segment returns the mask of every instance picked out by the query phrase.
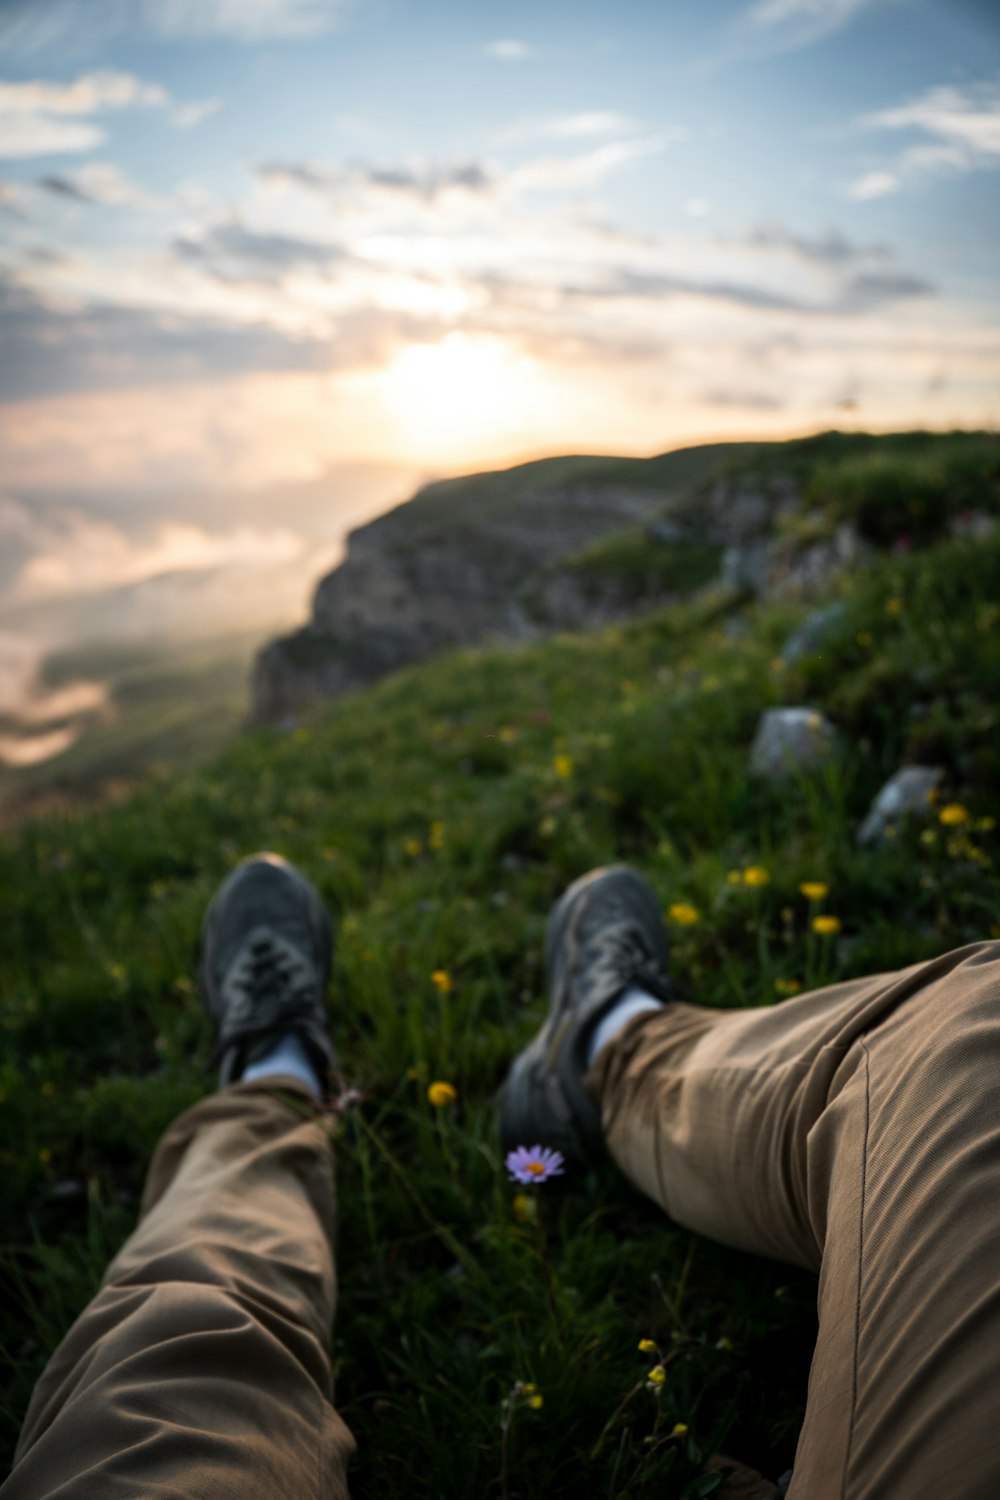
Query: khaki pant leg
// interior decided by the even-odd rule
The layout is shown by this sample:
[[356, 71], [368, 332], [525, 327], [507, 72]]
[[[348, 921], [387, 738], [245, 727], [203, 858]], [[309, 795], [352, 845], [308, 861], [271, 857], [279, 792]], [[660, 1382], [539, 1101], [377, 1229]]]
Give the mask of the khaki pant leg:
[[630, 1178], [679, 1222], [725, 1243], [819, 1270], [819, 1329], [790, 1500], [994, 1500], [1000, 1485], [1000, 944], [969, 945], [924, 965], [814, 992], [774, 1007], [732, 1013], [677, 1006], [634, 1021], [602, 1051], [588, 1080], [599, 1095], [610, 1153]]
[[330, 1127], [297, 1082], [276, 1080], [230, 1087], [199, 1102], [176, 1121], [161, 1140], [150, 1168], [139, 1225], [109, 1267], [99, 1292], [56, 1350], [32, 1397], [4, 1500], [284, 1500], [339, 1500], [347, 1494], [344, 1470], [354, 1442], [333, 1407], [329, 1344], [336, 1295], [332, 1245], [334, 1198]]

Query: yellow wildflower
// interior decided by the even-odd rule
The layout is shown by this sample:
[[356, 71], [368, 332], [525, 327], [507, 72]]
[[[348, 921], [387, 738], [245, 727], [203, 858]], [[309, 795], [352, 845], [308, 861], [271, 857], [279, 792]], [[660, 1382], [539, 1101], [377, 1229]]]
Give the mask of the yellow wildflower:
[[441, 994], [446, 995], [452, 992], [453, 986], [453, 980], [447, 970], [439, 969], [432, 972], [430, 978], [435, 987]]
[[948, 827], [964, 825], [969, 819], [969, 812], [961, 803], [949, 803], [940, 810], [938, 816], [941, 823]]
[[755, 888], [762, 887], [768, 884], [770, 880], [770, 872], [763, 866], [750, 866], [743, 870], [743, 880], [746, 885]]
[[657, 1350], [657, 1345], [655, 1341], [649, 1338], [642, 1338], [638, 1344], [638, 1350], [644, 1354], [655, 1353]]
[[920, 840], [922, 844], [929, 847], [934, 845], [937, 839], [937, 834], [936, 830], [930, 829], [924, 829], [920, 835]]
[[437, 850], [443, 847], [444, 841], [446, 824], [441, 820], [434, 820], [431, 824], [427, 839], [428, 847]]
[[517, 740], [518, 734], [517, 729], [511, 725], [503, 725], [498, 732], [498, 736], [501, 742], [505, 744], [510, 744]]
[[829, 885], [819, 881], [808, 881], [800, 884], [799, 889], [800, 893], [812, 902], [820, 902], [829, 894]]
[[430, 1104], [436, 1108], [442, 1108], [454, 1103], [457, 1098], [457, 1092], [453, 1085], [445, 1081], [439, 1081], [431, 1082], [427, 1090], [427, 1097]]
[[419, 839], [410, 837], [404, 840], [404, 851], [409, 856], [414, 857], [420, 854], [423, 847]]
[[895, 596], [888, 598], [884, 607], [886, 614], [892, 617], [900, 615], [903, 610], [903, 602], [899, 597]]
[[670, 1438], [681, 1438], [687, 1435], [689, 1429], [688, 1424], [681, 1422], [676, 1422], [670, 1434]]
[[552, 814], [548, 814], [538, 823], [538, 832], [541, 837], [551, 837], [555, 832], [558, 826], [558, 820]]
[[539, 1393], [533, 1393], [528, 1398], [528, 1407], [533, 1410], [538, 1410], [542, 1408], [544, 1404], [544, 1397]]
[[700, 918], [700, 913], [696, 907], [686, 902], [674, 902], [668, 909], [668, 915], [671, 920], [681, 926], [688, 926], [696, 924]]
[[656, 1364], [649, 1372], [647, 1378], [652, 1385], [661, 1386], [666, 1382], [666, 1372], [663, 1364]]
[[537, 1385], [533, 1382], [524, 1382], [520, 1383], [520, 1392], [527, 1396], [534, 1395], [537, 1391]]
[[801, 982], [796, 979], [777, 978], [775, 982], [775, 990], [779, 995], [790, 996], [798, 993], [801, 989]]
[[568, 754], [562, 753], [555, 755], [552, 762], [553, 768], [557, 776], [565, 779], [570, 777], [573, 772], [573, 760]]
[[992, 832], [996, 826], [996, 819], [992, 816], [984, 816], [977, 820], [976, 825], [977, 831], [985, 833]]
[[812, 919], [812, 930], [819, 935], [834, 935], [841, 931], [842, 924], [840, 918], [832, 915], [818, 915]]
[[730, 870], [727, 874], [726, 879], [728, 884], [733, 885], [737, 885], [742, 884], [743, 880], [742, 872], [738, 870]]

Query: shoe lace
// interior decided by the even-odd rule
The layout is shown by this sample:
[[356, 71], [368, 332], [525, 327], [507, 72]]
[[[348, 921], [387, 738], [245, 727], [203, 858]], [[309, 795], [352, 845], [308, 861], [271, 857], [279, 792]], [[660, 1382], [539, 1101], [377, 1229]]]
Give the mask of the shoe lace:
[[650, 951], [638, 930], [627, 922], [604, 928], [597, 939], [582, 948], [579, 955], [579, 972], [586, 973], [589, 982], [595, 989], [616, 986], [620, 987], [632, 983], [649, 988], [658, 995], [671, 985], [660, 963]]
[[306, 1020], [313, 1014], [317, 997], [317, 981], [315, 965], [288, 943], [281, 941], [272, 933], [264, 932], [251, 938], [226, 978], [227, 1006], [227, 1030], [231, 1035], [236, 1029], [243, 1032], [254, 1028], [255, 1022], [262, 1028], [271, 1025], [278, 1016], [292, 1028], [297, 1021]]

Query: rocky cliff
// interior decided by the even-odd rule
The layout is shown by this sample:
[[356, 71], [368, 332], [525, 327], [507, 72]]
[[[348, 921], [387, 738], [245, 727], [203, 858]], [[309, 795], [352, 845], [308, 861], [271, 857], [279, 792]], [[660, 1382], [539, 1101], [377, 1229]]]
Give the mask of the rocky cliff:
[[603, 539], [662, 516], [688, 487], [715, 472], [744, 447], [732, 444], [679, 451], [653, 460], [571, 458], [536, 462], [505, 471], [437, 483], [419, 492], [413, 499], [350, 534], [345, 560], [318, 584], [310, 621], [299, 630], [264, 647], [255, 664], [253, 685], [255, 717], [272, 721], [293, 714], [312, 702], [368, 684], [386, 672], [458, 644], [470, 644], [487, 638], [516, 641], [633, 607], [632, 590], [610, 587], [599, 599], [585, 577], [559, 567]]

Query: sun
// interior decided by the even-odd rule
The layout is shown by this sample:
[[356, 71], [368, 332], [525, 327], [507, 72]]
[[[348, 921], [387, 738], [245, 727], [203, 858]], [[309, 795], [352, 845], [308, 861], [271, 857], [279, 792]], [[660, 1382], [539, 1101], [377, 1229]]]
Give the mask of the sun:
[[453, 463], [471, 462], [518, 441], [532, 443], [544, 428], [544, 410], [552, 396], [537, 362], [499, 338], [455, 332], [436, 343], [414, 343], [401, 350], [379, 378], [387, 421], [401, 449], [414, 459]]

